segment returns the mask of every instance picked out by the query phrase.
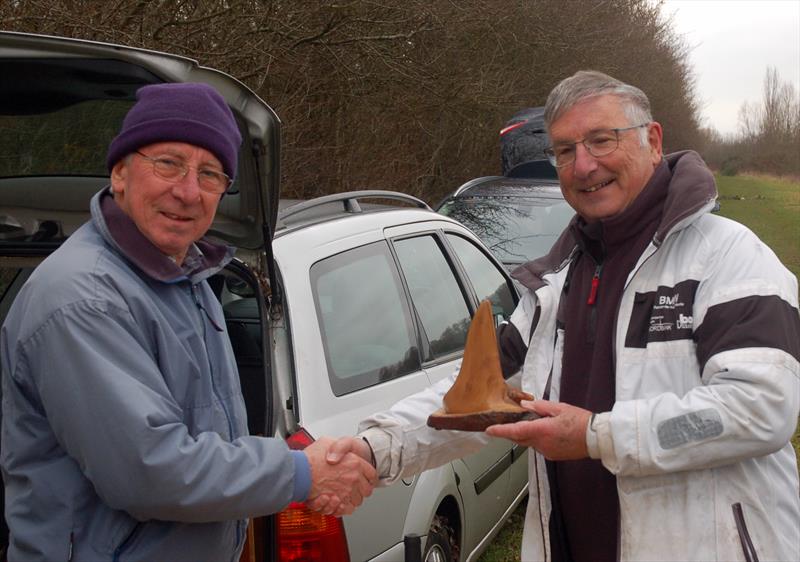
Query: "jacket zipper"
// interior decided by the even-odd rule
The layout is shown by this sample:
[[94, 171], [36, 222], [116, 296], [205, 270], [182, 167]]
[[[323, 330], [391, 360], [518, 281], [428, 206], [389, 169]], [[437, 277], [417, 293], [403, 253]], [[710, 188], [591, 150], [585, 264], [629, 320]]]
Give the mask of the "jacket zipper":
[[587, 301], [587, 305], [591, 307], [589, 319], [589, 324], [587, 332], [588, 342], [593, 344], [596, 338], [597, 316], [597, 308], [596, 304], [600, 282], [600, 278], [604, 263], [600, 262], [596, 264], [595, 271], [591, 280], [590, 292]]
[[[232, 417], [225, 403], [221, 398], [218, 391], [214, 375], [214, 370], [208, 350], [207, 344], [206, 347], [206, 354], [213, 393], [224, 413], [227, 422], [229, 433], [229, 438], [232, 442], [234, 438], [234, 431]], [[200, 298], [198, 286], [195, 284], [191, 284], [191, 292], [197, 307], [201, 315], [200, 321], [204, 345], [206, 344], [207, 335], [207, 327], [202, 317], [204, 315], [216, 331], [220, 332], [224, 331], [214, 320], [203, 305]], [[244, 536], [242, 521], [238, 520], [236, 523], [236, 531], [237, 547], [241, 544]]]
[[192, 292], [197, 308], [202, 311], [209, 322], [214, 328], [218, 332], [222, 332], [225, 330], [217, 324], [203, 305], [200, 299], [198, 294], [196, 285], [192, 285]]
[[590, 292], [589, 296], [587, 300], [587, 305], [595, 305], [600, 281], [600, 276], [602, 269], [602, 263], [597, 263], [594, 274], [591, 281], [591, 285]]
[[214, 327], [216, 331], [221, 331], [205, 309], [200, 299], [197, 285], [191, 285], [191, 291], [198, 309], [201, 313], [201, 327], [204, 345], [206, 345], [206, 354], [213, 392], [215, 397], [219, 403], [225, 415], [229, 431], [229, 439], [233, 440], [234, 434], [231, 416], [224, 402], [220, 397], [217, 387], [214, 375], [214, 370], [206, 343], [207, 335], [207, 328], [202, 316], [204, 315]]

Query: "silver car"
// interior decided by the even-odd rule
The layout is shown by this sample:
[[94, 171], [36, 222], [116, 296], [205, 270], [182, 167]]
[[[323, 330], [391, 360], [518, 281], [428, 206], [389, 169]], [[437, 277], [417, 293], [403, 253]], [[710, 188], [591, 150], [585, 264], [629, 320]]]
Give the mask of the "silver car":
[[[32, 270], [87, 219], [89, 198], [109, 181], [104, 163], [105, 151], [140, 86], [169, 80], [211, 83], [228, 100], [244, 137], [236, 183], [222, 201], [210, 235], [237, 247], [237, 258], [211, 282], [222, 303], [240, 374], [251, 433], [280, 437], [299, 449], [317, 436], [353, 434], [360, 419], [451, 374], [459, 364], [471, 315], [481, 299], [491, 298], [498, 318], [508, 318], [519, 298], [503, 267], [472, 232], [408, 195], [386, 192], [352, 192], [296, 203], [279, 211], [280, 121], [271, 108], [237, 80], [183, 57], [120, 46], [14, 33], [0, 33], [0, 235], [0, 322]], [[527, 453], [499, 439], [479, 453], [376, 491], [355, 514], [339, 519], [313, 513], [295, 503], [279, 514], [251, 521], [244, 560], [475, 560], [527, 492]]]

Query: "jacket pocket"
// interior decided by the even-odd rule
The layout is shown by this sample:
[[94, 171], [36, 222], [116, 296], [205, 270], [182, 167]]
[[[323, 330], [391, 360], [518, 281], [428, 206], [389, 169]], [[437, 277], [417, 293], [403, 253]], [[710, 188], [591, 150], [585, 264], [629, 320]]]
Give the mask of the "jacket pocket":
[[748, 530], [746, 524], [741, 503], [737, 502], [731, 506], [743, 552], [746, 562], [760, 562]]

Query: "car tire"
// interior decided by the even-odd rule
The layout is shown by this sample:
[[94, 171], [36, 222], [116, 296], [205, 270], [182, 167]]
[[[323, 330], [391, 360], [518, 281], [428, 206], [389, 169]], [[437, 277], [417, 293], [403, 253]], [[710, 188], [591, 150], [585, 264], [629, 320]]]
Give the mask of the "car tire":
[[441, 515], [436, 515], [433, 520], [429, 531], [423, 556], [423, 562], [458, 562], [458, 546], [455, 539], [455, 533], [453, 529], [450, 525], [447, 518]]

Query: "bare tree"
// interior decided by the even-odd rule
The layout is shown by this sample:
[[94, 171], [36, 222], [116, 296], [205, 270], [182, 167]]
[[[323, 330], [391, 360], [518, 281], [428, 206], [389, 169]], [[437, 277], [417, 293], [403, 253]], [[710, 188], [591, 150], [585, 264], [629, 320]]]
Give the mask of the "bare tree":
[[692, 76], [686, 59], [687, 49], [652, 0], [459, 0], [320, 0], [313, 2], [278, 0], [30, 0], [0, 3], [0, 28], [121, 43], [181, 54], [237, 76], [273, 106], [283, 121], [283, 195], [303, 198], [343, 190], [374, 187], [401, 190], [432, 202], [470, 178], [500, 172], [499, 129], [518, 108], [542, 105], [550, 89], [564, 77], [581, 68], [596, 68], [640, 86], [651, 98], [656, 118], [664, 124], [668, 149], [690, 147], [699, 140]]
[[800, 154], [797, 149], [800, 144], [800, 98], [793, 84], [789, 82], [783, 82], [776, 68], [768, 67], [765, 73], [761, 102], [745, 101], [740, 107], [738, 117], [738, 132], [734, 137], [709, 139], [704, 149], [704, 154], [709, 162], [727, 174], [734, 174], [746, 170], [776, 174], [800, 174]]

